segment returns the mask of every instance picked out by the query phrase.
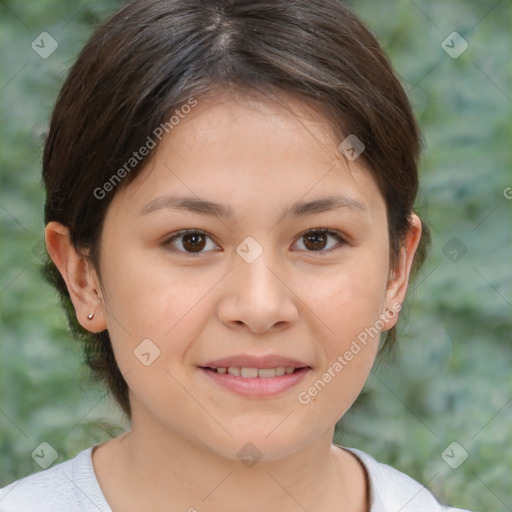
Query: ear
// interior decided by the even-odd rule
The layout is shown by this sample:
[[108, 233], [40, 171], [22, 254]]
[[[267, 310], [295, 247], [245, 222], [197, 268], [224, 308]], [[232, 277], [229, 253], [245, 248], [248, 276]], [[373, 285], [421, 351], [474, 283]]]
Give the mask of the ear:
[[386, 299], [385, 304], [386, 310], [381, 317], [385, 324], [383, 330], [390, 330], [396, 325], [398, 318], [398, 314], [404, 301], [407, 290], [414, 257], [420, 241], [422, 232], [421, 221], [417, 215], [412, 213], [410, 217], [410, 227], [406, 237], [401, 248], [397, 263], [391, 271], [386, 292]]
[[[71, 242], [68, 228], [58, 222], [49, 222], [45, 229], [45, 237], [47, 250], [51, 258], [57, 267], [65, 282], [79, 322], [84, 328], [92, 332], [99, 332], [106, 329], [103, 298], [97, 274], [91, 264], [82, 256], [78, 254]], [[92, 314], [92, 318], [88, 318]]]

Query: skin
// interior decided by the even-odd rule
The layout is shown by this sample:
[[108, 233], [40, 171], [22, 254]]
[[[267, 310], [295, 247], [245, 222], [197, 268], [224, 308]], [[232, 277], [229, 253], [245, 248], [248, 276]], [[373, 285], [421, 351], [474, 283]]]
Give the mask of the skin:
[[[130, 388], [132, 431], [95, 449], [93, 456], [94, 469], [106, 498], [114, 511], [183, 510], [234, 511], [244, 509], [274, 511], [290, 510], [363, 512], [368, 508], [365, 472], [352, 454], [332, 444], [335, 425], [357, 398], [371, 369], [379, 345], [377, 335], [306, 405], [299, 403], [297, 393], [309, 389], [363, 331], [404, 300], [412, 262], [421, 234], [420, 219], [411, 214], [411, 229], [403, 245], [397, 267], [390, 270], [388, 230], [384, 198], [361, 159], [350, 162], [341, 155], [325, 121], [307, 105], [289, 96], [284, 107], [253, 95], [198, 98], [198, 106], [162, 141], [149, 165], [131, 184], [118, 190], [108, 210], [101, 237], [99, 273], [71, 247], [67, 228], [52, 221], [45, 230], [48, 250], [65, 279], [80, 323], [92, 332], [108, 329], [118, 365]], [[259, 355], [278, 354], [301, 360], [313, 368], [297, 387], [271, 398], [240, 397], [210, 381], [196, 368], [207, 361], [242, 353]], [[234, 217], [229, 219], [163, 207], [146, 214], [139, 213], [155, 198], [172, 195], [195, 196], [231, 207]], [[357, 202], [363, 207], [348, 206], [303, 216], [292, 216], [290, 206], [297, 201], [307, 202], [336, 194]], [[195, 228], [211, 236], [199, 255], [187, 253], [181, 239], [165, 244], [178, 230]], [[303, 234], [314, 228], [328, 228], [339, 233], [344, 242], [330, 235], [320, 251], [311, 250]], [[264, 251], [253, 263], [246, 263], [235, 250], [248, 235], [254, 238]], [[137, 346], [149, 337], [161, 354], [150, 366], [144, 366], [133, 354]], [[261, 451], [261, 459], [250, 468], [238, 461], [237, 452], [249, 441]], [[384, 317], [384, 331], [395, 325], [398, 315]]]

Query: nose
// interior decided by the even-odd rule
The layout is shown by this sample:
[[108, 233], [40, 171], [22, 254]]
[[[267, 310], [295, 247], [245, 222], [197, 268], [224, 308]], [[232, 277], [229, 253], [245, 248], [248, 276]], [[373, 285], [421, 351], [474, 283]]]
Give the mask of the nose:
[[237, 330], [248, 330], [254, 333], [277, 332], [288, 328], [299, 319], [298, 298], [293, 291], [293, 287], [280, 267], [267, 256], [265, 250], [255, 262], [248, 263], [239, 257], [235, 263], [235, 268], [228, 274], [225, 292], [218, 305], [218, 314], [220, 321], [230, 328]]

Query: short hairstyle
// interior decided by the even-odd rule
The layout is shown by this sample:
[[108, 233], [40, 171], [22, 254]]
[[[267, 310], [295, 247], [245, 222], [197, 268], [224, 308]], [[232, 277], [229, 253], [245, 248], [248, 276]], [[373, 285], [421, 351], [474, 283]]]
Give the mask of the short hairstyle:
[[[46, 190], [45, 223], [56, 221], [68, 227], [72, 244], [98, 270], [99, 241], [106, 211], [115, 194], [134, 179], [145, 167], [154, 152], [150, 152], [128, 171], [126, 164], [137, 149], [145, 145], [154, 132], [181, 105], [221, 87], [225, 90], [261, 91], [278, 99], [281, 92], [290, 94], [317, 107], [340, 142], [353, 133], [366, 147], [360, 157], [375, 180], [386, 203], [390, 245], [390, 263], [395, 264], [408, 229], [418, 187], [418, 161], [420, 150], [420, 135], [409, 101], [385, 54], [375, 37], [341, 0], [136, 0], [128, 3], [98, 29], [84, 47], [65, 81], [53, 112], [43, 158], [43, 177]], [[64, 280], [51, 260], [47, 257], [44, 268], [47, 279], [58, 289], [72, 332], [84, 342], [86, 361], [95, 374], [106, 383], [114, 398], [127, 415], [131, 415], [128, 387], [116, 363], [107, 330], [93, 335], [78, 323]], [[413, 272], [422, 264], [429, 241], [428, 229], [424, 224], [422, 238], [415, 259]], [[387, 333], [386, 343], [391, 344], [397, 335], [394, 328]]]

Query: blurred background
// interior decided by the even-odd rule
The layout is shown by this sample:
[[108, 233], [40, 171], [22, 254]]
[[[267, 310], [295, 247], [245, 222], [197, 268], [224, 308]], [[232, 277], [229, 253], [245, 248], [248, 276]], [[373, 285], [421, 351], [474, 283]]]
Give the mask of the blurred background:
[[[348, 2], [378, 36], [410, 97], [424, 135], [421, 192], [416, 206], [431, 227], [433, 243], [428, 261], [412, 286], [395, 350], [378, 361], [359, 400], [338, 424], [336, 443], [359, 448], [426, 484], [440, 499], [458, 507], [489, 512], [512, 509], [510, 474], [512, 461], [511, 340], [512, 186], [511, 163], [511, 2], [507, 0], [383, 0], [379, 2], [356, 0]], [[3, 0], [0, 4], [1, 184], [0, 195], [1, 243], [0, 299], [1, 303], [0, 352], [0, 486], [41, 469], [31, 455], [42, 442], [48, 442], [57, 453], [56, 464], [70, 458], [83, 449], [119, 434], [129, 426], [102, 388], [91, 381], [82, 360], [81, 346], [71, 338], [55, 292], [42, 279], [39, 268], [43, 239], [43, 191], [40, 181], [41, 150], [51, 110], [68, 69], [94, 28], [123, 3], [117, 0], [62, 1], [52, 0]]]

